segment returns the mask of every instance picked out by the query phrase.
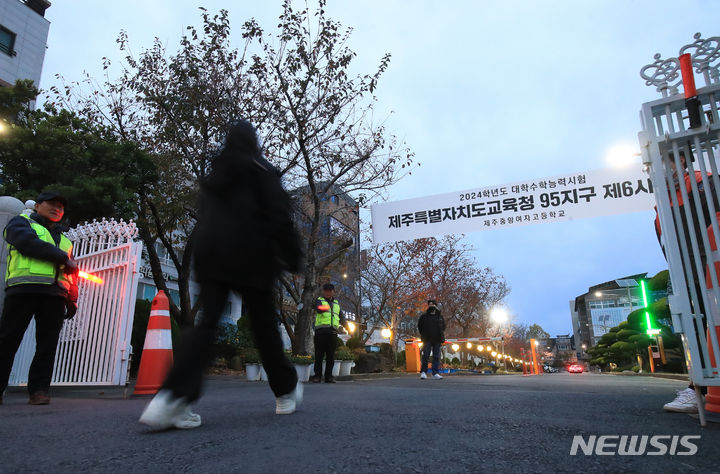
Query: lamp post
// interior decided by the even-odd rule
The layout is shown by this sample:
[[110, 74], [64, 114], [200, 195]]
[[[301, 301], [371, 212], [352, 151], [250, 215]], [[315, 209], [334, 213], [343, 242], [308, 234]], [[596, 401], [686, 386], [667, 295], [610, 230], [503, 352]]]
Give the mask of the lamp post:
[[[495, 307], [491, 312], [491, 319], [498, 324], [499, 329], [501, 329], [502, 325], [507, 321], [508, 317], [507, 312], [504, 308], [500, 307]], [[504, 353], [504, 337], [500, 331], [501, 341], [501, 353], [505, 354]], [[507, 371], [507, 359], [503, 359], [505, 373]]]

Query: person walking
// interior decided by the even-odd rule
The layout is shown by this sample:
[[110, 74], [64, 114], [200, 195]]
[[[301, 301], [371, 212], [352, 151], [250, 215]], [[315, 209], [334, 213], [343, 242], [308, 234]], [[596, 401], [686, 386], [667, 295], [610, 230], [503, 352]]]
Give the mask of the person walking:
[[430, 299], [428, 302], [428, 307], [418, 320], [418, 328], [423, 344], [422, 353], [420, 379], [427, 379], [427, 374], [430, 351], [433, 355], [432, 364], [432, 379], [444, 379], [439, 373], [440, 363], [440, 354], [442, 345], [445, 339], [444, 333], [445, 329], [445, 322], [439, 309], [438, 309], [436, 300]]
[[78, 267], [72, 257], [72, 242], [62, 233], [60, 223], [64, 216], [67, 200], [57, 192], [47, 191], [41, 193], [35, 200], [34, 212], [13, 217], [6, 226], [3, 234], [8, 246], [5, 299], [0, 324], [0, 404], [2, 404], [2, 395], [8, 384], [15, 356], [30, 322], [34, 316], [36, 327], [35, 335], [36, 349], [29, 371], [27, 387], [30, 405], [46, 405], [50, 403], [49, 392], [58, 340], [65, 319], [71, 318], [76, 314], [78, 293], [77, 280]]
[[324, 379], [326, 383], [336, 383], [335, 379], [332, 375], [337, 339], [338, 331], [340, 327], [346, 328], [346, 320], [338, 302], [335, 298], [335, 289], [334, 285], [330, 283], [325, 283], [322, 288], [323, 296], [316, 300], [316, 315], [314, 325], [314, 340], [315, 354], [314, 375], [311, 380], [314, 383], [320, 383], [322, 379], [322, 364], [325, 359], [325, 366]]
[[302, 400], [303, 388], [293, 365], [285, 355], [282, 341], [276, 320], [274, 291], [277, 280], [282, 271], [296, 272], [300, 269], [302, 257], [299, 235], [293, 225], [291, 199], [282, 186], [279, 172], [262, 155], [255, 128], [248, 121], [242, 120], [231, 127], [221, 153], [213, 160], [211, 172], [202, 183], [198, 223], [193, 234], [195, 276], [201, 287], [200, 298], [201, 312], [194, 328], [183, 338], [174, 364], [161, 389], [145, 409], [139, 421], [157, 430], [172, 428], [188, 429], [201, 426], [201, 417], [191, 411], [190, 405], [200, 397], [204, 369], [209, 365], [212, 354], [211, 350], [219, 321], [231, 290], [241, 294], [255, 342], [276, 401], [275, 413], [284, 415], [293, 413]]

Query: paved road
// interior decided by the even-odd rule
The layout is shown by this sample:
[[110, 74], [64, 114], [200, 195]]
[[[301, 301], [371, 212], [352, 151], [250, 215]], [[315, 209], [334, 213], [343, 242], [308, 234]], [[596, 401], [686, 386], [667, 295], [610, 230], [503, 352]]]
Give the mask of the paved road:
[[[606, 472], [720, 472], [720, 423], [701, 429], [697, 420], [685, 414], [665, 414], [661, 405], [686, 385], [681, 381], [641, 377], [552, 374], [538, 377], [506, 376], [452, 376], [440, 381], [400, 377], [307, 386], [302, 409], [292, 416], [274, 416], [274, 401], [266, 382], [249, 383], [235, 378], [214, 378], [208, 382], [206, 394], [197, 407], [205, 425], [195, 430], [151, 433], [135, 422], [148, 398], [122, 399], [117, 391], [57, 389], [51, 405], [42, 407], [28, 406], [23, 391], [6, 392], [5, 404], [0, 406], [0, 471], [5, 472], [347, 472]], [[701, 435], [696, 456], [569, 456], [573, 435]]]

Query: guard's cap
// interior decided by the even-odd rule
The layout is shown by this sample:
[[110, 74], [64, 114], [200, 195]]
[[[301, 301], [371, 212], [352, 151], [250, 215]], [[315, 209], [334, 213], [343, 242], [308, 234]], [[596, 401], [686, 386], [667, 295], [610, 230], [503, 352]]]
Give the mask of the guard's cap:
[[59, 193], [54, 191], [44, 191], [39, 194], [35, 200], [36, 204], [38, 204], [44, 201], [57, 201], [63, 204], [64, 207], [67, 206], [67, 199]]
[[334, 285], [330, 283], [327, 283], [323, 285], [322, 289], [325, 290], [335, 290], [335, 286]]

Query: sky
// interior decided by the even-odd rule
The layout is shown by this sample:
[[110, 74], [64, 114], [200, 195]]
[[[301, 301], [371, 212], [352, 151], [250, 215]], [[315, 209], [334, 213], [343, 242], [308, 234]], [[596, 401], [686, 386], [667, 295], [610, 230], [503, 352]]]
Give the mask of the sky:
[[[411, 148], [420, 167], [386, 191], [388, 200], [407, 199], [606, 167], [609, 151], [619, 146], [638, 153], [637, 137], [641, 104], [660, 97], [653, 87], [646, 86], [639, 75], [640, 67], [653, 62], [654, 53], [671, 58], [700, 31], [704, 38], [719, 35], [720, 3], [712, 0], [658, 1], [595, 0], [579, 1], [481, 1], [459, 0], [451, 2], [383, 0], [346, 1], [328, 0], [327, 15], [354, 30], [348, 44], [357, 54], [353, 68], [357, 73], [374, 73], [384, 53], [392, 54], [391, 65], [378, 84], [375, 116]], [[573, 333], [569, 302], [595, 284], [645, 271], [651, 276], [667, 267], [653, 229], [654, 212], [647, 212], [478, 232], [465, 235], [478, 264], [504, 276], [512, 290], [505, 303], [517, 322], [540, 325], [552, 335]], [[282, 1], [201, 1], [169, 0], [106, 2], [75, 0], [53, 3], [45, 15], [51, 23], [41, 85], [44, 90], [58, 83], [56, 73], [69, 81], [81, 79], [84, 70], [94, 77], [102, 77], [102, 58], [121, 59], [115, 40], [120, 30], [126, 30], [134, 53], [149, 47], [156, 36], [174, 52], [187, 25], [200, 23], [199, 5], [212, 12], [228, 8], [236, 45], [241, 45], [240, 27], [246, 19], [255, 18], [266, 31], [275, 32]]]

